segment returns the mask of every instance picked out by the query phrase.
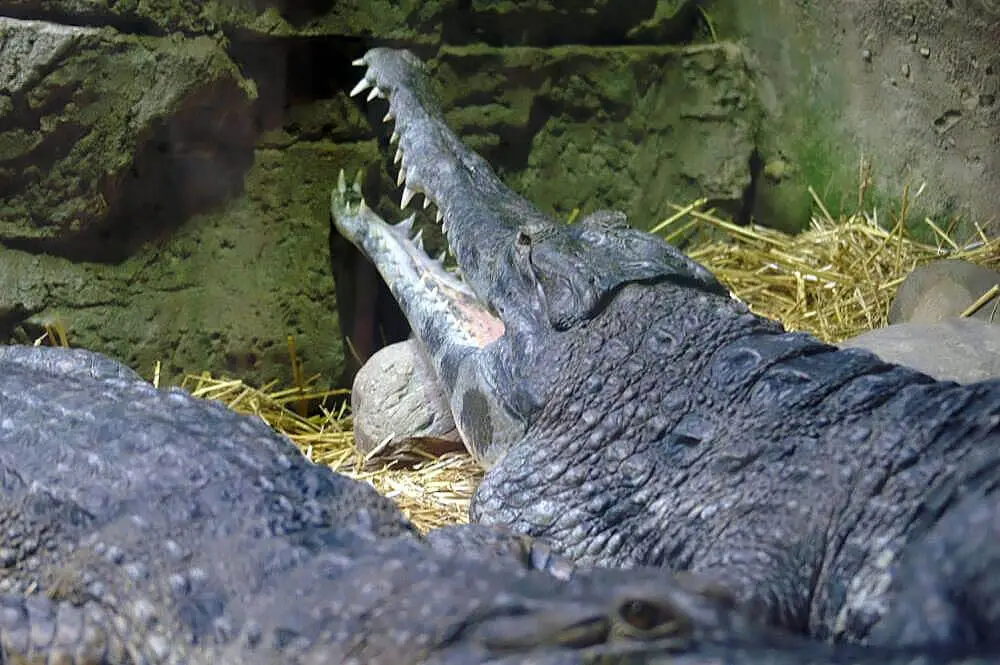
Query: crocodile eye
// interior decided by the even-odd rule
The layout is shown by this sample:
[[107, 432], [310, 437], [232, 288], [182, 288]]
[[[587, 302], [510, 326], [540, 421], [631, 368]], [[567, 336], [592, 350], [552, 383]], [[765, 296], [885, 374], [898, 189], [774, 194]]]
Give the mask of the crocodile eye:
[[673, 638], [684, 639], [690, 636], [692, 629], [691, 620], [676, 608], [666, 605], [639, 599], [626, 599], [618, 607], [617, 633], [623, 638], [640, 639], [652, 639]]
[[523, 248], [530, 247], [531, 243], [531, 237], [526, 233], [522, 231], [519, 231], [516, 238], [516, 245]]
[[646, 602], [634, 600], [630, 600], [625, 602], [620, 608], [620, 614], [623, 620], [631, 626], [642, 631], [649, 631], [660, 625], [670, 618], [663, 617], [663, 614], [657, 606]]

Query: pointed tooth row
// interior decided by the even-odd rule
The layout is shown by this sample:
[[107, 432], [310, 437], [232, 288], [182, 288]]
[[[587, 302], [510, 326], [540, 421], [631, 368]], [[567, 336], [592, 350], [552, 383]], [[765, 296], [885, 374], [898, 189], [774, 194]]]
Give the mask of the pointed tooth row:
[[369, 88], [371, 89], [366, 97], [367, 101], [371, 101], [377, 97], [385, 97], [384, 93], [371, 81], [367, 77], [363, 77], [349, 93], [352, 97], [360, 94]]
[[403, 191], [401, 199], [401, 207], [405, 209], [415, 195], [415, 191], [408, 186], [404, 185]]
[[405, 233], [406, 237], [410, 237], [414, 225], [415, 215], [411, 215], [398, 223], [393, 226], [397, 229]]
[[[419, 192], [414, 188], [409, 187], [406, 183], [407, 175], [402, 147], [400, 143], [401, 137], [399, 131], [394, 128], [390, 137], [390, 144], [396, 144], [397, 148], [392, 163], [401, 166], [397, 177], [397, 186], [404, 186], [401, 198], [401, 207], [405, 209], [412, 200], [416, 193], [424, 193], [423, 209], [429, 208], [432, 202], [426, 192]], [[356, 96], [371, 88], [367, 96], [367, 100], [371, 101], [377, 97], [385, 97], [383, 91], [371, 80], [367, 72], [350, 92], [350, 96]], [[438, 208], [435, 215], [435, 222], [441, 224], [443, 231], [447, 234], [447, 228], [442, 211]], [[390, 122], [395, 120], [395, 115], [390, 108], [383, 117], [383, 122]], [[368, 67], [364, 58], [359, 58], [352, 61], [353, 66]], [[412, 217], [407, 219], [412, 222]]]
[[[360, 213], [367, 209], [366, 201], [361, 193], [361, 184], [362, 172], [358, 170], [351, 188], [359, 197], [359, 202], [357, 205], [357, 212]], [[337, 192], [342, 196], [347, 193], [348, 187], [344, 170], [342, 168], [338, 174], [337, 185]], [[344, 201], [344, 209], [349, 214], [353, 214], [355, 209], [350, 201]]]

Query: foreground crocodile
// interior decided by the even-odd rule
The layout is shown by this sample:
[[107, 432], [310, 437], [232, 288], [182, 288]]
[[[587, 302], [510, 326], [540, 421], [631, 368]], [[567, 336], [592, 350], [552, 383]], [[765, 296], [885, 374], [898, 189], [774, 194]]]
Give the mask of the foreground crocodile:
[[292, 444], [259, 421], [174, 389], [161, 392], [112, 360], [88, 352], [48, 348], [0, 347], [0, 507], [4, 536], [0, 554], [0, 662], [84, 665], [209, 665], [484, 664], [670, 663], [676, 665], [996, 665], [1000, 657], [950, 652], [823, 645], [768, 630], [738, 608], [725, 591], [692, 577], [672, 577], [658, 569], [574, 571], [568, 581], [534, 568], [557, 568], [542, 546], [481, 527], [452, 527], [420, 537], [395, 506], [370, 487], [310, 463]]
[[[534, 563], [547, 567], [544, 548], [479, 527], [455, 527], [421, 538], [393, 503], [366, 485], [310, 463], [293, 445], [261, 422], [174, 389], [163, 393], [111, 360], [83, 351], [0, 346], [0, 506], [4, 535], [0, 556], [0, 662], [100, 664], [387, 663], [583, 662], [617, 654], [624, 662], [686, 650], [693, 657], [713, 643], [763, 645], [776, 642], [735, 611], [730, 600], [693, 580], [673, 582], [661, 571], [579, 571], [569, 583], [532, 568]], [[830, 656], [800, 643], [789, 650], [822, 658]]]
[[[868, 351], [837, 349], [748, 312], [710, 273], [658, 238], [630, 229], [621, 213], [599, 212], [572, 225], [562, 225], [504, 186], [489, 165], [448, 129], [423, 64], [409, 52], [374, 48], [356, 63], [367, 68], [353, 94], [387, 97], [405, 206], [418, 194], [435, 206], [467, 288], [406, 241], [413, 220], [391, 229], [358, 199], [358, 188], [337, 187], [331, 209], [339, 230], [373, 259], [405, 312], [450, 398], [453, 415], [469, 450], [488, 470], [472, 501], [472, 519], [549, 540], [557, 551], [580, 563], [619, 566], [653, 565], [693, 571], [718, 582], [771, 622], [815, 637], [885, 644], [983, 645], [995, 641], [1000, 627], [1000, 416], [1000, 382], [959, 386], [881, 361]], [[502, 336], [486, 344], [467, 333], [451, 297], [467, 302], [469, 290], [505, 326]]]

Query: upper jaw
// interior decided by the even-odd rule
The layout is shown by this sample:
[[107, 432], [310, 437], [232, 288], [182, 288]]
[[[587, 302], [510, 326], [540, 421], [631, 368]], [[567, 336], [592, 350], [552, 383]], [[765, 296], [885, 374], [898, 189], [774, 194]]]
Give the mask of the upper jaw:
[[355, 96], [367, 91], [369, 101], [381, 96], [388, 100], [389, 108], [384, 120], [396, 122], [389, 142], [395, 147], [394, 163], [399, 165], [398, 184], [403, 186], [401, 203], [404, 208], [422, 195], [424, 208], [437, 207], [436, 218], [442, 225], [449, 247], [456, 258], [464, 280], [484, 303], [497, 312], [515, 309], [518, 303], [510, 302], [499, 282], [510, 277], [507, 250], [513, 246], [518, 230], [526, 223], [557, 225], [528, 201], [506, 187], [485, 160], [462, 143], [446, 124], [424, 64], [409, 51], [375, 48], [353, 63], [366, 68], [364, 76], [350, 93]]

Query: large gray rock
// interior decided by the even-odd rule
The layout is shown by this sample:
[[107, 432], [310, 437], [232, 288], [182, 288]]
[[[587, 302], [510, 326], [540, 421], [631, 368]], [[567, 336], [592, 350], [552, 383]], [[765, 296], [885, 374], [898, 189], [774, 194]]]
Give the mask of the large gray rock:
[[1000, 377], [1000, 327], [977, 319], [954, 318], [930, 323], [901, 323], [869, 331], [841, 343], [843, 348], [862, 348], [873, 352], [886, 361], [911, 367], [940, 380], [949, 380], [968, 383]]
[[351, 396], [356, 446], [366, 455], [377, 448], [388, 452], [407, 444], [417, 445], [433, 453], [463, 449], [463, 444], [453, 419], [447, 397], [438, 382], [435, 372], [415, 339], [388, 345], [376, 353], [363, 365], [356, 375]]
[[[1000, 272], [963, 260], [947, 259], [932, 262], [915, 268], [903, 281], [897, 291], [890, 308], [888, 319], [891, 324], [907, 322], [931, 323], [959, 316], [994, 286], [1000, 284]], [[995, 311], [999, 299], [995, 298], [972, 315], [987, 322], [999, 319]]]

